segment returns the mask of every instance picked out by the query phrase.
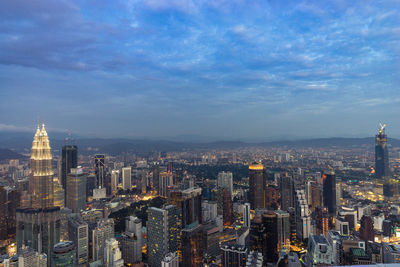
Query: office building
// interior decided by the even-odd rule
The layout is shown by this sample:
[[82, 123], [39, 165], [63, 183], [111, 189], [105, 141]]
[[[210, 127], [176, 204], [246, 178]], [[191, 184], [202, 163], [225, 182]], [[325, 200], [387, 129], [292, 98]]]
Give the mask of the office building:
[[266, 200], [266, 177], [265, 170], [264, 166], [260, 163], [254, 163], [250, 165], [249, 166], [249, 200], [251, 207], [252, 210], [265, 208]]
[[231, 193], [227, 190], [229, 189], [223, 189], [222, 193], [223, 203], [223, 224], [226, 226], [228, 226], [232, 224], [233, 220], [233, 205]]
[[171, 252], [167, 254], [166, 254], [164, 258], [161, 263], [161, 267], [179, 267], [179, 261], [178, 257], [176, 253]]
[[202, 258], [203, 260], [203, 252], [202, 227], [201, 223], [191, 227], [187, 227], [182, 230], [182, 266], [195, 267], [202, 267], [203, 265]]
[[112, 170], [111, 177], [111, 191], [112, 195], [116, 195], [118, 190], [119, 181], [119, 177], [120, 173], [119, 170]]
[[375, 141], [375, 177], [379, 179], [385, 178], [389, 177], [390, 173], [389, 160], [389, 155], [387, 143], [387, 136], [385, 133], [384, 128], [385, 130], [385, 125], [381, 126], [379, 132], [376, 136]]
[[39, 253], [33, 249], [29, 247], [28, 247], [21, 249], [18, 253], [18, 265], [16, 266], [23, 267], [44, 267], [49, 266], [48, 263], [49, 261], [47, 255], [43, 253]]
[[328, 211], [326, 207], [320, 207], [320, 206], [315, 208], [314, 216], [315, 220], [316, 232], [317, 235], [326, 235], [326, 234], [329, 229], [329, 218]]
[[126, 217], [126, 221], [125, 226], [126, 226], [125, 231], [119, 240], [121, 244], [122, 257], [124, 260], [125, 264], [131, 264], [142, 261], [142, 221], [138, 218], [133, 216]]
[[66, 202], [66, 206], [71, 209], [73, 213], [77, 213], [82, 210], [86, 210], [86, 191], [87, 175], [82, 171], [84, 170], [80, 167], [76, 168], [71, 168], [70, 172], [67, 176], [67, 187]]
[[324, 206], [328, 208], [328, 211], [330, 216], [335, 216], [336, 214], [337, 206], [336, 195], [336, 176], [333, 172], [331, 173], [327, 173], [323, 174], [323, 192]]
[[103, 154], [98, 154], [94, 156], [95, 174], [95, 188], [104, 188], [105, 186], [105, 177], [106, 173], [105, 160], [105, 155]]
[[341, 235], [345, 236], [349, 236], [350, 232], [349, 227], [349, 222], [346, 221], [344, 217], [336, 217], [335, 222], [335, 230], [338, 231]]
[[221, 246], [222, 256], [222, 266], [229, 267], [241, 267], [246, 265], [247, 257], [248, 250], [246, 246], [235, 244], [229, 244]]
[[122, 255], [120, 250], [118, 246], [118, 241], [114, 238], [110, 238], [105, 241], [103, 264], [104, 267], [123, 267], [124, 265], [124, 260], [122, 259]]
[[148, 235], [147, 242], [148, 250], [148, 262], [150, 267], [161, 267], [161, 262], [166, 254], [169, 252], [168, 245], [168, 213], [166, 210], [153, 207], [149, 207], [147, 211], [148, 212], [147, 231]]
[[97, 226], [92, 232], [92, 253], [93, 261], [103, 260], [104, 254], [105, 243], [107, 239], [115, 237], [114, 236], [114, 220], [112, 219], [103, 219], [97, 222]]
[[132, 173], [131, 167], [124, 167], [122, 170], [122, 184], [123, 190], [131, 190], [132, 186], [131, 177], [131, 171]]
[[224, 172], [224, 171], [218, 173], [217, 182], [218, 187], [226, 189], [230, 192], [231, 196], [233, 193], [233, 177], [232, 172]]
[[182, 211], [182, 222], [181, 227], [184, 228], [193, 224], [202, 224], [202, 211], [201, 206], [202, 198], [201, 194], [202, 190], [201, 188], [188, 188], [190, 189], [182, 190], [177, 189], [175, 190], [171, 190], [170, 195], [168, 199], [169, 203], [175, 206]]
[[76, 257], [76, 265], [80, 267], [86, 266], [88, 263], [89, 241], [89, 231], [88, 224], [83, 221], [82, 217], [78, 214], [75, 213], [68, 215], [68, 228], [69, 238], [75, 245]]
[[282, 175], [280, 181], [280, 186], [281, 206], [281, 210], [288, 211], [289, 207], [294, 207], [294, 182], [292, 176], [287, 174]]
[[[30, 161], [29, 194], [31, 198], [31, 204], [26, 208], [16, 209], [17, 227], [17, 247], [19, 252], [23, 246], [28, 246], [39, 252], [47, 255], [51, 255], [54, 245], [58, 243], [60, 239], [60, 208], [54, 206], [54, 185], [53, 180], [52, 157], [50, 143], [44, 124], [40, 130], [39, 124], [33, 140]], [[46, 263], [50, 266], [50, 260]]]
[[67, 176], [72, 168], [77, 168], [78, 164], [78, 149], [76, 145], [65, 145], [62, 147], [61, 164], [61, 183], [64, 190], [66, 190], [67, 182]]
[[364, 215], [361, 220], [361, 225], [359, 230], [360, 236], [360, 238], [366, 242], [369, 241], [374, 241], [374, 236], [375, 238], [374, 231], [374, 222], [371, 216], [368, 216]]
[[159, 179], [158, 186], [159, 186], [158, 190], [158, 194], [163, 197], [168, 197], [168, 195], [169, 187], [173, 185], [173, 173], [171, 172], [160, 172], [159, 175]]
[[400, 245], [397, 245], [383, 242], [382, 245], [382, 253], [383, 263], [387, 264], [390, 263], [395, 263], [399, 264], [400, 262]]
[[215, 220], [217, 216], [217, 204], [215, 201], [211, 201], [205, 200], [206, 201], [202, 201], [201, 206], [202, 204], [202, 219], [204, 223], [209, 222], [215, 221]]
[[309, 208], [304, 190], [296, 190], [295, 216], [296, 220], [296, 235], [297, 239], [301, 240], [305, 240], [309, 235], [311, 232], [311, 212]]
[[327, 240], [323, 235], [310, 235], [308, 242], [307, 252], [306, 260], [307, 266], [311, 267], [318, 266], [323, 266], [332, 265], [333, 261], [333, 257], [332, 248], [328, 241]]
[[54, 206], [59, 207], [62, 209], [65, 207], [66, 201], [66, 193], [62, 186], [61, 182], [57, 177], [53, 177], [54, 196]]
[[51, 262], [52, 262], [51, 266], [54, 267], [73, 267], [77, 266], [76, 261], [76, 255], [75, 246], [73, 242], [71, 241], [67, 241], [65, 242], [61, 242], [55, 245], [54, 246], [51, 257], [52, 258]]

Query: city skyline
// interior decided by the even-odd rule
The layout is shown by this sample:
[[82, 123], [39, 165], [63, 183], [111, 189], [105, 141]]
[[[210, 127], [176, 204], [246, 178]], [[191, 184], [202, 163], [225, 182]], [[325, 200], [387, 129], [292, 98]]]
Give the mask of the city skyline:
[[65, 1], [51, 2], [40, 0], [35, 5], [29, 2], [5, 0], [2, 4], [0, 24], [3, 40], [0, 45], [0, 92], [0, 131], [31, 129], [37, 119], [43, 120], [55, 130], [65, 132], [69, 129], [82, 136], [111, 137], [147, 137], [151, 138], [186, 135], [212, 136], [221, 139], [297, 138], [342, 136], [347, 137], [359, 137], [374, 136], [378, 122], [388, 123], [388, 137], [400, 137], [397, 115], [400, 111], [399, 66], [398, 30], [399, 3], [394, 1], [376, 2], [356, 2], [334, 1], [327, 3], [310, 2], [248, 1], [158, 1]]

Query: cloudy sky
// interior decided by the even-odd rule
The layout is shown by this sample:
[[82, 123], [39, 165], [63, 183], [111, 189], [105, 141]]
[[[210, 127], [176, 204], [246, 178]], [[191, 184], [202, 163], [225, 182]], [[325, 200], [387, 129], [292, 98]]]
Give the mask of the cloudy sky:
[[370, 136], [376, 132], [380, 121], [388, 124], [387, 133], [400, 138], [400, 1], [348, 1], [214, 0], [79, 0], [2, 0], [0, 4], [0, 130], [25, 130], [33, 128], [37, 120], [44, 120], [51, 130], [69, 130], [83, 135], [110, 137], [161, 137], [193, 134], [229, 139], [267, 139], [342, 136]]

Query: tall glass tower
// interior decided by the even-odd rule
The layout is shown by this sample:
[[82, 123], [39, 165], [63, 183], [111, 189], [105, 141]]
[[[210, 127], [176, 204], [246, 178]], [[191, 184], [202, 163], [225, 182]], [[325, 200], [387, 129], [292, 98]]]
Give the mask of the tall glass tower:
[[375, 174], [376, 178], [381, 179], [389, 176], [389, 157], [387, 143], [387, 136], [385, 133], [384, 129], [386, 125], [381, 125], [379, 132], [376, 136], [375, 143]]

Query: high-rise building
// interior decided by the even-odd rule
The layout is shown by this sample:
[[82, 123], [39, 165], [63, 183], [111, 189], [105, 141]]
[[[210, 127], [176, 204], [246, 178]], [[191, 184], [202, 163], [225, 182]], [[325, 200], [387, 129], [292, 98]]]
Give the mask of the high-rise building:
[[97, 222], [97, 226], [92, 232], [92, 243], [93, 241], [92, 249], [92, 253], [93, 261], [103, 260], [104, 254], [105, 243], [107, 239], [115, 237], [114, 236], [114, 220], [112, 219], [103, 219]]
[[294, 182], [292, 176], [291, 176], [286, 173], [287, 174], [285, 174], [281, 176], [280, 185], [281, 205], [281, 210], [288, 211], [289, 207], [294, 207], [294, 190], [295, 190], [294, 186]]
[[337, 206], [335, 205], [337, 204], [336, 197], [336, 176], [333, 172], [331, 173], [327, 173], [323, 174], [323, 192], [324, 206], [328, 208], [329, 215], [332, 216], [336, 215]]
[[166, 254], [164, 258], [161, 263], [161, 267], [179, 267], [179, 260], [177, 254], [175, 253], [169, 252], [171, 253]]
[[26, 248], [21, 249], [18, 254], [18, 266], [21, 267], [44, 267], [48, 266], [48, 262], [51, 262], [48, 259], [47, 255], [43, 253], [39, 253], [30, 247], [26, 247]]
[[195, 267], [199, 267], [203, 266], [202, 262], [203, 254], [202, 225], [198, 224], [190, 228], [187, 227], [182, 230], [182, 266]]
[[296, 236], [299, 240], [303, 240], [307, 239], [311, 231], [311, 212], [309, 208], [304, 190], [296, 190], [295, 216], [296, 220]]
[[123, 267], [124, 265], [124, 260], [122, 259], [122, 255], [118, 245], [118, 241], [114, 238], [110, 238], [105, 241], [104, 253], [103, 264], [104, 267]]
[[218, 173], [217, 182], [218, 187], [220, 187], [228, 190], [232, 196], [233, 194], [233, 177], [232, 172], [225, 172], [223, 171]]
[[159, 180], [158, 184], [159, 186], [158, 190], [158, 194], [163, 197], [168, 197], [168, 195], [169, 187], [173, 185], [173, 173], [171, 172], [160, 172], [159, 175]]
[[177, 208], [182, 210], [182, 229], [193, 224], [202, 224], [202, 208], [201, 210], [202, 194], [201, 196], [202, 188], [190, 188], [185, 190], [171, 190], [169, 198], [169, 203], [176, 206]]
[[147, 240], [148, 252], [148, 262], [150, 267], [161, 267], [161, 262], [166, 254], [168, 253], [168, 213], [166, 210], [153, 207], [147, 209], [148, 214], [147, 229], [148, 236]]
[[334, 259], [333, 258], [333, 254], [331, 245], [323, 235], [310, 235], [310, 237], [308, 241], [307, 254], [306, 260], [307, 266], [313, 267], [316, 266], [325, 266], [332, 265]]
[[381, 126], [379, 132], [376, 136], [375, 143], [375, 176], [379, 179], [386, 178], [390, 175], [389, 160], [389, 156], [387, 144], [387, 136], [384, 131], [385, 125]]
[[360, 238], [366, 242], [370, 241], [374, 241], [374, 236], [375, 238], [374, 231], [374, 222], [371, 216], [364, 215], [361, 220], [361, 225], [359, 230], [360, 236]]
[[251, 212], [250, 214], [250, 203], [245, 203], [243, 206], [243, 218], [244, 224], [242, 224], [246, 227], [250, 228], [251, 221], [250, 216]]
[[232, 224], [233, 220], [233, 205], [231, 193], [226, 189], [223, 189], [222, 196], [223, 194], [223, 221], [224, 225], [228, 226]]
[[6, 216], [8, 208], [7, 205], [7, 190], [2, 186], [0, 186], [0, 215], [1, 213], [0, 220], [0, 240], [3, 241], [7, 239], [8, 239], [7, 224], [7, 216]]
[[123, 190], [131, 190], [132, 186], [131, 179], [131, 171], [132, 171], [131, 167], [126, 167], [122, 169], [122, 184]]
[[159, 181], [160, 169], [158, 165], [155, 165], [152, 170], [152, 183], [153, 189], [157, 191], [158, 193], [159, 187]]
[[249, 166], [249, 200], [251, 207], [253, 210], [258, 209], [256, 208], [261, 209], [265, 208], [266, 200], [266, 177], [265, 170], [264, 166], [260, 163], [254, 163]]
[[71, 168], [77, 168], [78, 164], [78, 149], [76, 145], [64, 145], [62, 149], [61, 165], [61, 182], [64, 190], [66, 190], [67, 180], [66, 182], [67, 176], [70, 172]]
[[16, 210], [19, 205], [20, 201], [20, 195], [17, 190], [13, 188], [0, 186], [0, 215], [1, 213], [0, 220], [0, 241], [5, 240], [10, 238], [14, 239], [16, 232]]
[[105, 186], [105, 177], [106, 173], [105, 162], [105, 155], [103, 154], [98, 154], [94, 156], [95, 174], [96, 177], [95, 182], [95, 188], [104, 188]]
[[227, 267], [239, 267], [246, 266], [246, 265], [248, 250], [246, 246], [235, 244], [225, 244], [227, 245], [222, 245], [221, 250], [223, 255], [222, 260], [222, 266]]
[[[55, 207], [54, 196], [54, 187], [51, 149], [48, 136], [44, 126], [40, 129], [38, 125], [33, 141], [30, 162], [30, 169], [29, 192], [31, 198], [31, 202], [27, 208], [17, 209], [16, 213], [17, 223], [17, 247], [19, 252], [24, 245], [30, 247], [39, 252], [50, 256], [54, 245], [58, 243], [60, 239], [60, 207]], [[50, 260], [46, 263], [50, 266]]]
[[67, 187], [66, 202], [66, 206], [71, 209], [73, 213], [77, 213], [81, 211], [86, 209], [86, 191], [87, 175], [82, 171], [84, 170], [80, 167], [76, 168], [71, 168], [70, 172], [67, 176]]
[[132, 216], [126, 217], [125, 231], [119, 240], [120, 240], [122, 253], [122, 257], [124, 260], [125, 264], [131, 264], [142, 261], [142, 222], [139, 218]]
[[262, 253], [255, 251], [250, 251], [247, 258], [246, 265], [244, 266], [249, 267], [260, 267], [264, 266], [263, 263], [264, 263]]
[[316, 232], [319, 236], [320, 234], [325, 235], [329, 229], [328, 227], [329, 219], [328, 211], [326, 207], [322, 207], [318, 206], [320, 207], [316, 207], [314, 214], [315, 219], [316, 231]]
[[75, 246], [73, 242], [71, 241], [67, 241], [65, 242], [61, 242], [55, 245], [54, 246], [51, 257], [52, 267], [73, 267], [77, 266], [76, 263], [76, 257]]
[[75, 244], [76, 258], [76, 265], [80, 267], [86, 266], [88, 263], [89, 239], [89, 234], [88, 223], [84, 222], [80, 215], [75, 213], [68, 215], [68, 229], [69, 239]]
[[111, 190], [113, 195], [115, 195], [116, 194], [118, 190], [119, 178], [120, 171], [118, 170], [112, 170], [111, 177]]
[[262, 222], [264, 226], [265, 240], [264, 239], [265, 244], [263, 252], [263, 256], [266, 262], [277, 262], [279, 257], [279, 252], [286, 250], [288, 250], [290, 242], [290, 232], [289, 213], [279, 210], [275, 211], [268, 211], [263, 213], [262, 218]]

